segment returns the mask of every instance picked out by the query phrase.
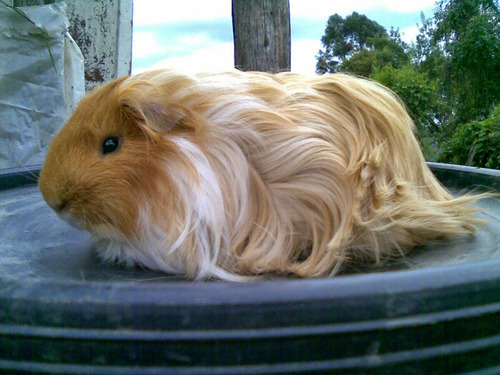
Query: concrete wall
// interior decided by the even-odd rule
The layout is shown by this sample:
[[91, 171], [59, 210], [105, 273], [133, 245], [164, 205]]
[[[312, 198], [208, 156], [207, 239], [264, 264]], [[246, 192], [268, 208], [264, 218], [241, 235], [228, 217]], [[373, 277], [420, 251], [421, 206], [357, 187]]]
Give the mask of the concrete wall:
[[[132, 53], [132, 15], [133, 0], [110, 0], [106, 1], [98, 0], [66, 0], [63, 2], [67, 5], [66, 12], [70, 21], [70, 33], [80, 48], [84, 57], [85, 69], [86, 89], [89, 90], [100, 84], [121, 76], [130, 74]], [[40, 5], [48, 3], [61, 2], [61, 0], [13, 0], [12, 4], [16, 6]]]

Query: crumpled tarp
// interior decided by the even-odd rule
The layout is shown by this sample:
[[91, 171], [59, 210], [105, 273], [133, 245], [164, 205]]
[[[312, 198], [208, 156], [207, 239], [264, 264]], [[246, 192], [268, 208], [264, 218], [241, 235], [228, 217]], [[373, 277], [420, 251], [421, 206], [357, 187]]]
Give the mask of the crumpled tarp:
[[30, 20], [26, 19], [8, 7], [0, 3], [0, 169], [42, 164], [52, 137], [62, 126], [74, 109], [77, 103], [85, 91], [83, 57], [78, 47], [68, 32], [69, 22], [64, 10], [64, 3], [19, 8]]

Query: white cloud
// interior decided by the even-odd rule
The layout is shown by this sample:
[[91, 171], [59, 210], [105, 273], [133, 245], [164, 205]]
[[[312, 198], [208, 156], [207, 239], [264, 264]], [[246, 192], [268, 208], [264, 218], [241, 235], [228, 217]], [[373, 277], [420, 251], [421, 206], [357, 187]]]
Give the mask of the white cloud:
[[427, 8], [431, 7], [435, 4], [435, 0], [356, 0], [342, 1], [320, 0], [290, 0], [290, 10], [292, 15], [308, 18], [316, 18], [324, 20], [329, 16], [336, 13], [344, 16], [352, 13], [353, 11], [362, 12], [369, 10], [378, 9], [382, 8], [392, 12], [403, 13], [409, 13], [423, 10]]
[[[140, 68], [134, 69], [134, 73], [139, 73], [145, 70], [161, 68], [172, 68], [190, 73], [201, 71], [216, 72], [225, 71], [233, 69], [234, 59], [234, 48], [232, 43], [216, 43], [209, 40], [206, 36], [200, 35], [196, 36], [192, 35], [180, 37], [173, 43], [167, 47], [157, 44], [157, 41], [152, 42], [145, 38], [148, 35], [141, 35], [136, 43], [140, 45], [134, 52], [134, 57], [147, 57], [148, 46], [155, 45], [154, 49], [172, 52], [176, 55], [157, 62], [146, 68]], [[308, 39], [303, 39], [298, 41], [293, 41], [291, 47], [291, 67], [293, 72], [309, 75], [315, 74], [316, 61], [315, 57], [319, 50], [322, 46], [320, 40]], [[144, 46], [144, 53], [140, 50]], [[150, 57], [155, 53], [151, 52]]]
[[[222, 18], [231, 18], [231, 0], [134, 0], [134, 25], [139, 26], [198, 20], [208, 20]], [[324, 20], [330, 15], [336, 13], [343, 15], [351, 14], [354, 10], [360, 12], [380, 8], [399, 13], [407, 13], [419, 11], [431, 7], [435, 4], [435, 0], [355, 0], [343, 1], [321, 0], [290, 0], [290, 7], [292, 16], [297, 16]]]
[[415, 42], [417, 36], [420, 32], [419, 33], [419, 28], [416, 26], [412, 26], [414, 27], [410, 27], [400, 30], [401, 36], [403, 41], [407, 43]]
[[294, 72], [306, 75], [314, 75], [316, 66], [316, 60], [315, 56], [317, 55], [319, 50], [323, 47], [319, 40], [309, 39], [303, 39], [298, 41], [293, 41], [291, 45], [291, 71]]
[[[217, 71], [231, 69], [233, 65], [233, 45], [229, 41], [230, 37], [223, 40], [214, 38], [211, 28], [207, 29], [206, 20], [222, 20], [230, 26], [231, 20], [231, 0], [134, 0], [134, 25], [138, 31], [134, 31], [133, 54], [134, 60], [143, 65], [137, 67], [133, 72], [156, 67], [166, 66], [193, 71]], [[321, 0], [290, 0], [292, 30], [295, 34], [292, 43], [292, 71], [307, 74], [314, 74], [316, 61], [315, 56], [322, 47], [320, 41], [326, 20], [331, 14], [338, 13], [345, 16], [355, 11], [362, 13], [371, 10], [386, 12], [394, 19], [394, 26], [398, 26], [397, 14], [415, 13], [433, 6], [436, 0], [355, 0], [343, 1]], [[399, 31], [406, 42], [414, 41], [418, 31], [416, 26], [405, 27]], [[175, 33], [155, 32], [155, 25], [177, 23]], [[178, 27], [184, 22], [189, 26], [179, 35]], [[225, 36], [231, 30], [229, 26], [224, 29]], [[158, 61], [152, 65], [150, 61]], [[200, 22], [199, 28], [196, 22]]]
[[[204, 72], [217, 72], [231, 70], [233, 69], [234, 61], [233, 53], [234, 53], [233, 43], [219, 43], [206, 48], [197, 49], [191, 54], [183, 56], [174, 56], [163, 60], [156, 63], [147, 69], [172, 68], [181, 71], [190, 73], [203, 71]], [[133, 73], [139, 73], [140, 71], [145, 69], [138, 69]]]
[[160, 44], [155, 33], [151, 32], [133, 32], [133, 54], [134, 58], [143, 58], [160, 54], [164, 52], [166, 48]]
[[[400, 13], [407, 13], [418, 12], [433, 6], [435, 5], [435, 0], [413, 0], [409, 1], [399, 0], [382, 0], [378, 6], [385, 8], [389, 11]], [[373, 3], [379, 3], [377, 1]]]
[[199, 33], [195, 34], [183, 35], [176, 39], [176, 42], [180, 44], [185, 46], [187, 48], [198, 48], [203, 47], [208, 45], [212, 45], [215, 43], [207, 34], [203, 33]]
[[161, 24], [176, 22], [199, 20], [207, 20], [231, 17], [231, 0], [161, 0], [134, 0], [133, 8], [134, 10], [134, 24], [139, 26]]

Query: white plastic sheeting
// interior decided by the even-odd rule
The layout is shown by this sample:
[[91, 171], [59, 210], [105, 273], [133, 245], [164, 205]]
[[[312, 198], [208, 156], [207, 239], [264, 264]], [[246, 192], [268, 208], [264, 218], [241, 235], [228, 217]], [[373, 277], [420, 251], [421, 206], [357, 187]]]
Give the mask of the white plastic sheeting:
[[51, 138], [61, 127], [72, 112], [78, 101], [84, 93], [84, 70], [82, 54], [68, 32], [69, 23], [62, 4], [54, 4], [19, 8], [30, 20], [25, 18], [0, 2], [0, 169], [42, 164]]

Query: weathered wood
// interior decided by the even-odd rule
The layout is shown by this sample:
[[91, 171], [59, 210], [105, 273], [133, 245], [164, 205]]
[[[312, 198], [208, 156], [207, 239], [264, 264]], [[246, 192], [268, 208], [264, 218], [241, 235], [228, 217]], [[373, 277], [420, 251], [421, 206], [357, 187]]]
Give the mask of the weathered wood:
[[[66, 12], [70, 22], [69, 31], [84, 56], [86, 89], [90, 90], [104, 83], [119, 77], [130, 74], [132, 57], [132, 10], [133, 0], [109, 0], [105, 1], [99, 0], [65, 0]], [[13, 0], [13, 6], [24, 6], [43, 5], [49, 3], [58, 3], [63, 0]]]
[[232, 12], [234, 45], [235, 67], [244, 71], [256, 71], [277, 72], [290, 70], [290, 47], [291, 43], [290, 30], [290, 9], [288, 0], [232, 0]]

